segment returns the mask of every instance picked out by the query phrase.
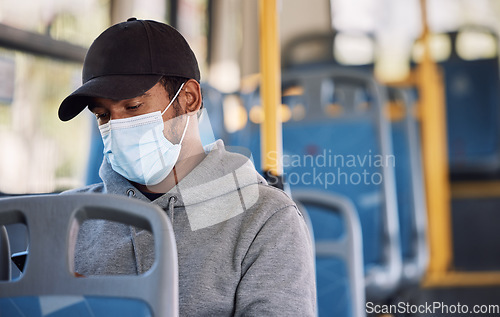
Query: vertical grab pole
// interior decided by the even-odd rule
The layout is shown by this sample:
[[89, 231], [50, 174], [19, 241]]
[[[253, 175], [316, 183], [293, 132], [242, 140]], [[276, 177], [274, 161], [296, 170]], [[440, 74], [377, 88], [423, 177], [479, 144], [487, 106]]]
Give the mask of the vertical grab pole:
[[280, 57], [279, 24], [278, 25], [279, 18], [277, 6], [277, 0], [259, 0], [259, 12], [260, 50], [260, 62], [261, 84], [260, 90], [264, 116], [263, 122], [261, 124], [261, 158], [263, 171], [266, 176], [272, 185], [279, 187], [283, 187], [281, 176], [283, 172], [282, 161], [282, 137], [281, 104], [281, 77], [280, 70], [281, 66]]
[[417, 85], [420, 96], [420, 104], [422, 123], [422, 146], [428, 210], [430, 253], [430, 261], [426, 281], [432, 284], [432, 280], [438, 279], [444, 276], [451, 266], [452, 260], [452, 245], [450, 199], [450, 186], [448, 176], [448, 162], [447, 143], [445, 99], [443, 83], [443, 79], [436, 64], [431, 57], [429, 41], [429, 29], [427, 21], [426, 0], [420, 0], [422, 16], [423, 31], [421, 39], [424, 46], [424, 52], [422, 60], [417, 69]]

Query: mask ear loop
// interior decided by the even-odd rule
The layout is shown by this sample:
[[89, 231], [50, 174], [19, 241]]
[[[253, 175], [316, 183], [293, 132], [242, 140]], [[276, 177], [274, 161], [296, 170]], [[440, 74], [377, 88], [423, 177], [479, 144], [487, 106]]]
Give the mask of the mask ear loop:
[[162, 117], [163, 115], [168, 109], [172, 104], [179, 94], [183, 87], [185, 83], [186, 82], [182, 83], [180, 87], [165, 109], [161, 112]]
[[187, 120], [186, 125], [184, 129], [183, 133], [181, 137], [181, 139], [179, 143], [180, 144], [181, 144], [183, 140], [187, 130], [189, 122], [190, 116], [187, 116]]

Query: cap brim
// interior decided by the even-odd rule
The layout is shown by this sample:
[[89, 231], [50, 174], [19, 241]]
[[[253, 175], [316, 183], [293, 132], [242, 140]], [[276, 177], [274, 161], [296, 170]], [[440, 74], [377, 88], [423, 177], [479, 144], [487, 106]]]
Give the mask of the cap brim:
[[64, 99], [59, 108], [58, 113], [60, 120], [67, 121], [73, 118], [81, 112], [89, 104], [89, 99], [95, 97], [118, 100], [130, 99], [142, 95], [150, 89], [161, 79], [162, 75], [111, 75], [107, 76], [97, 77], [88, 81], [70, 95]]

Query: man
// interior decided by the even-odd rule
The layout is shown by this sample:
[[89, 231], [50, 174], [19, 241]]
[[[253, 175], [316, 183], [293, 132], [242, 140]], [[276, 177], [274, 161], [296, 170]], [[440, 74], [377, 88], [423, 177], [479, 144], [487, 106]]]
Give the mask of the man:
[[[156, 204], [164, 209], [173, 226], [178, 250], [180, 316], [311, 316], [315, 314], [315, 279], [311, 241], [303, 217], [285, 193], [268, 185], [245, 156], [227, 151], [220, 140], [204, 148], [201, 143], [196, 115], [202, 106], [199, 69], [194, 55], [184, 38], [173, 28], [162, 23], [132, 19], [110, 27], [97, 38], [89, 49], [83, 66], [83, 85], [64, 100], [59, 109], [59, 116], [62, 121], [70, 120], [86, 107], [96, 115], [104, 144], [104, 159], [99, 172], [103, 182], [70, 192], [94, 192], [125, 195]], [[82, 224], [77, 244], [75, 264], [76, 272], [85, 276], [105, 274], [140, 274], [146, 272], [154, 259], [151, 236], [148, 232], [113, 222], [94, 220]]]

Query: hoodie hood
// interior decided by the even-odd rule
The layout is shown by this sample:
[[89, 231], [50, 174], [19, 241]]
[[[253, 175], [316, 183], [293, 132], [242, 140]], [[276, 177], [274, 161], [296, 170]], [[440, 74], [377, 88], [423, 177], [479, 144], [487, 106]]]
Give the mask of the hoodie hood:
[[[193, 231], [225, 221], [250, 209], [259, 200], [259, 189], [258, 185], [267, 183], [256, 171], [251, 159], [244, 155], [227, 151], [221, 139], [205, 147], [206, 157], [171, 190], [154, 201], [163, 208], [169, 208], [169, 202], [174, 195], [175, 197], [173, 205], [178, 210], [184, 209], [187, 214], [191, 227]], [[99, 173], [104, 183], [106, 193], [123, 195], [125, 190], [127, 195], [135, 197], [145, 201], [150, 201], [126, 179], [112, 169], [110, 164], [104, 159]]]

